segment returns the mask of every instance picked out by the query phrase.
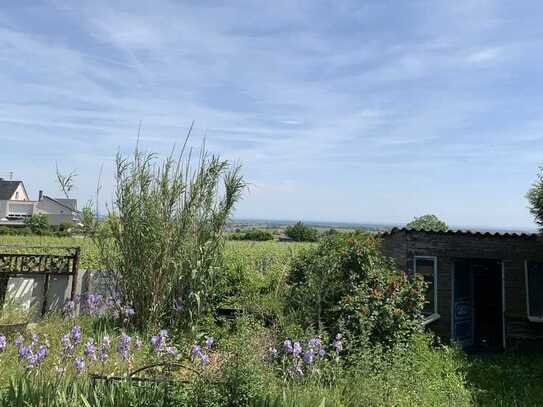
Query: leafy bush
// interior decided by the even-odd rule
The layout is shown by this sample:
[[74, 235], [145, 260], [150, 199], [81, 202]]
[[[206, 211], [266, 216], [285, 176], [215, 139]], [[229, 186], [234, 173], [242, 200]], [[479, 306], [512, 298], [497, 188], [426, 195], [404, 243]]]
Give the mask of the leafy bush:
[[0, 226], [0, 235], [12, 235], [16, 234], [14, 230], [12, 228], [5, 226]]
[[43, 214], [37, 214], [25, 219], [24, 224], [31, 229], [32, 233], [39, 234], [46, 234], [49, 230], [49, 225], [47, 215]]
[[444, 232], [448, 230], [448, 227], [446, 223], [442, 221], [436, 216], [432, 214], [428, 214], [420, 217], [417, 217], [412, 221], [406, 225], [407, 228], [422, 231], [427, 231]]
[[310, 249], [300, 255], [294, 262], [288, 281], [291, 286], [288, 308], [295, 311], [295, 317], [304, 325], [316, 325], [319, 330], [326, 329], [332, 335], [342, 330], [349, 332], [353, 338], [375, 344], [393, 345], [398, 341], [408, 340], [422, 325], [422, 308], [424, 304], [424, 282], [419, 278], [411, 279], [395, 270], [392, 261], [380, 254], [378, 240], [371, 235], [353, 234], [338, 236], [324, 239], [318, 246]]
[[291, 238], [295, 241], [304, 242], [313, 242], [317, 241], [318, 233], [316, 229], [307, 226], [300, 221], [293, 225], [287, 227], [285, 231], [286, 235]]
[[272, 233], [259, 229], [252, 229], [245, 232], [238, 232], [230, 235], [230, 240], [239, 240], [260, 241], [267, 241], [274, 240], [274, 237]]
[[[203, 152], [196, 168], [191, 172], [190, 158], [185, 159], [183, 154], [177, 159], [169, 157], [158, 167], [155, 162], [155, 156], [151, 154], [146, 155], [137, 150], [130, 161], [118, 155], [116, 163], [116, 190], [112, 209], [103, 233], [93, 233], [92, 237], [98, 248], [101, 260], [111, 272], [112, 283], [123, 297], [124, 302], [132, 303], [137, 312], [136, 322], [139, 327], [158, 327], [161, 321], [179, 322], [192, 325], [209, 310], [214, 293], [215, 280], [222, 255], [224, 226], [240, 196], [244, 183], [238, 167], [231, 167], [228, 162]], [[220, 188], [225, 192], [221, 197], [216, 195]]]

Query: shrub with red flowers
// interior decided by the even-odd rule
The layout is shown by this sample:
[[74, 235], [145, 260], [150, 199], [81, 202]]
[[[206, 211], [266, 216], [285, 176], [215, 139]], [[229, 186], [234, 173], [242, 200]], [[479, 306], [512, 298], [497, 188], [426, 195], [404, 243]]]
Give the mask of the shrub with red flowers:
[[379, 248], [379, 240], [372, 234], [355, 233], [336, 236], [325, 239], [317, 246], [308, 250], [296, 259], [289, 275], [291, 289], [288, 306], [302, 324], [317, 326], [319, 330], [325, 330], [332, 334], [339, 331], [346, 332], [351, 338], [352, 342], [362, 342], [370, 344], [380, 344], [387, 347], [410, 339], [414, 333], [420, 331], [422, 326], [422, 309], [425, 301], [424, 294], [424, 283], [421, 279], [409, 277], [404, 273], [395, 269], [392, 260], [381, 255]]

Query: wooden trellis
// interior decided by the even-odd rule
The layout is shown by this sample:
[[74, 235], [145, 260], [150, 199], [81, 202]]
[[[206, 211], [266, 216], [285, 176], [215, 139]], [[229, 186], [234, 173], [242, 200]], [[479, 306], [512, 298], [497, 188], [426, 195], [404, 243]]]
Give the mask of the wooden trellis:
[[[47, 308], [47, 295], [51, 276], [72, 276], [71, 287], [71, 300], [75, 297], [76, 284], [80, 254], [80, 247], [62, 246], [33, 246], [11, 245], [0, 245], [0, 279], [6, 280], [10, 277], [15, 277], [19, 276], [23, 277], [44, 275], [44, 296], [42, 305], [41, 314], [44, 315]], [[4, 298], [0, 298], [2, 302]]]

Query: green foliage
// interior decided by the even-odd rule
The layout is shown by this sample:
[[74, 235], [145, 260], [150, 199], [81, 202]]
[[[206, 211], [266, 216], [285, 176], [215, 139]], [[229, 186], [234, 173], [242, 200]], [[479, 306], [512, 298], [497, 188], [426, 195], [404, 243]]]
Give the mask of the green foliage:
[[[171, 156], [158, 166], [154, 154], [144, 154], [137, 150], [131, 160], [118, 155], [116, 163], [116, 188], [112, 211], [107, 221], [107, 233], [94, 233], [92, 237], [97, 247], [101, 262], [111, 271], [112, 280], [123, 297], [124, 302], [133, 304], [136, 311], [136, 324], [140, 327], [157, 327], [162, 323], [169, 325], [176, 321], [186, 326], [194, 327], [200, 317], [208, 312], [215, 293], [215, 283], [222, 256], [224, 227], [245, 186], [239, 167], [231, 167], [229, 163], [216, 156], [208, 156], [204, 150], [196, 167], [191, 170], [190, 154], [187, 159], [183, 152], [177, 160]], [[182, 302], [186, 312], [181, 314], [174, 311], [174, 301]], [[217, 193], [221, 188], [225, 192], [221, 197]]]
[[7, 406], [39, 406], [56, 407], [79, 406], [112, 407], [151, 407], [173, 405], [184, 405], [184, 397], [178, 397], [182, 392], [175, 391], [175, 387], [166, 388], [166, 384], [149, 384], [142, 387], [128, 381], [124, 382], [108, 384], [101, 382], [94, 384], [84, 379], [75, 380], [65, 379], [46, 379], [29, 376], [18, 376], [10, 379], [9, 385], [0, 394], [0, 404]]
[[247, 231], [234, 233], [230, 235], [230, 240], [239, 240], [260, 241], [267, 241], [274, 240], [273, 234], [268, 231], [266, 231], [259, 229], [252, 229]]
[[221, 379], [223, 395], [223, 405], [232, 407], [253, 405], [256, 400], [260, 397], [274, 380], [272, 373], [265, 361], [265, 356], [267, 349], [268, 332], [256, 321], [249, 317], [244, 317], [235, 322], [235, 329], [236, 335], [229, 338], [226, 342], [225, 348], [228, 352], [228, 356], [223, 365], [223, 373]]
[[425, 335], [416, 335], [407, 344], [397, 345], [387, 351], [377, 348], [362, 348], [353, 356], [351, 366], [345, 369], [341, 377], [335, 384], [328, 385], [314, 381], [291, 382], [287, 385], [276, 386], [255, 405], [264, 407], [311, 406], [378, 406], [473, 406], [473, 398], [467, 383], [465, 368], [467, 362], [463, 354], [455, 349], [442, 346], [434, 347], [432, 337]]
[[541, 231], [543, 228], [543, 167], [540, 167], [537, 175], [537, 179], [528, 192], [526, 196], [529, 204], [529, 208], [531, 213], [534, 217], [536, 222], [539, 226]]
[[299, 221], [294, 225], [288, 226], [285, 231], [286, 235], [291, 238], [295, 241], [302, 242], [313, 242], [317, 241], [318, 234], [317, 230], [306, 225]]
[[217, 306], [221, 308], [234, 309], [243, 314], [249, 314], [266, 323], [281, 324], [283, 320], [283, 306], [287, 292], [286, 278], [292, 260], [298, 252], [302, 251], [311, 244], [305, 243], [294, 243], [286, 245], [278, 242], [264, 242], [228, 241], [225, 248], [224, 269], [217, 282]]
[[448, 230], [448, 227], [446, 223], [442, 221], [436, 216], [432, 214], [427, 214], [420, 217], [415, 217], [414, 220], [407, 224], [406, 227], [410, 229], [418, 230], [423, 231], [427, 231], [444, 232]]
[[46, 214], [37, 214], [25, 219], [24, 224], [31, 229], [32, 233], [39, 234], [44, 234], [48, 232], [49, 228], [48, 220]]
[[372, 235], [352, 234], [324, 239], [318, 246], [303, 253], [296, 259], [291, 270], [288, 281], [291, 286], [287, 307], [295, 311], [299, 320], [305, 325], [316, 325], [319, 330], [327, 329], [330, 334], [345, 330], [360, 341], [368, 341], [372, 344], [392, 345], [399, 341], [405, 341], [420, 329], [422, 321], [422, 308], [424, 303], [423, 284], [422, 279], [408, 279], [406, 275], [395, 271], [391, 260], [381, 255], [378, 246], [378, 242]]

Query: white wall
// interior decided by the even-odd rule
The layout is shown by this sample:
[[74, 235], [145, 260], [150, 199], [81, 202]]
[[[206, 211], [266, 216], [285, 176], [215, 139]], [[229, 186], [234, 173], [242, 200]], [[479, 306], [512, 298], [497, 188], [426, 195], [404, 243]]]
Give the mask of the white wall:
[[22, 184], [21, 182], [14, 192], [11, 198], [11, 200], [17, 200], [24, 201], [28, 201], [29, 199]]

